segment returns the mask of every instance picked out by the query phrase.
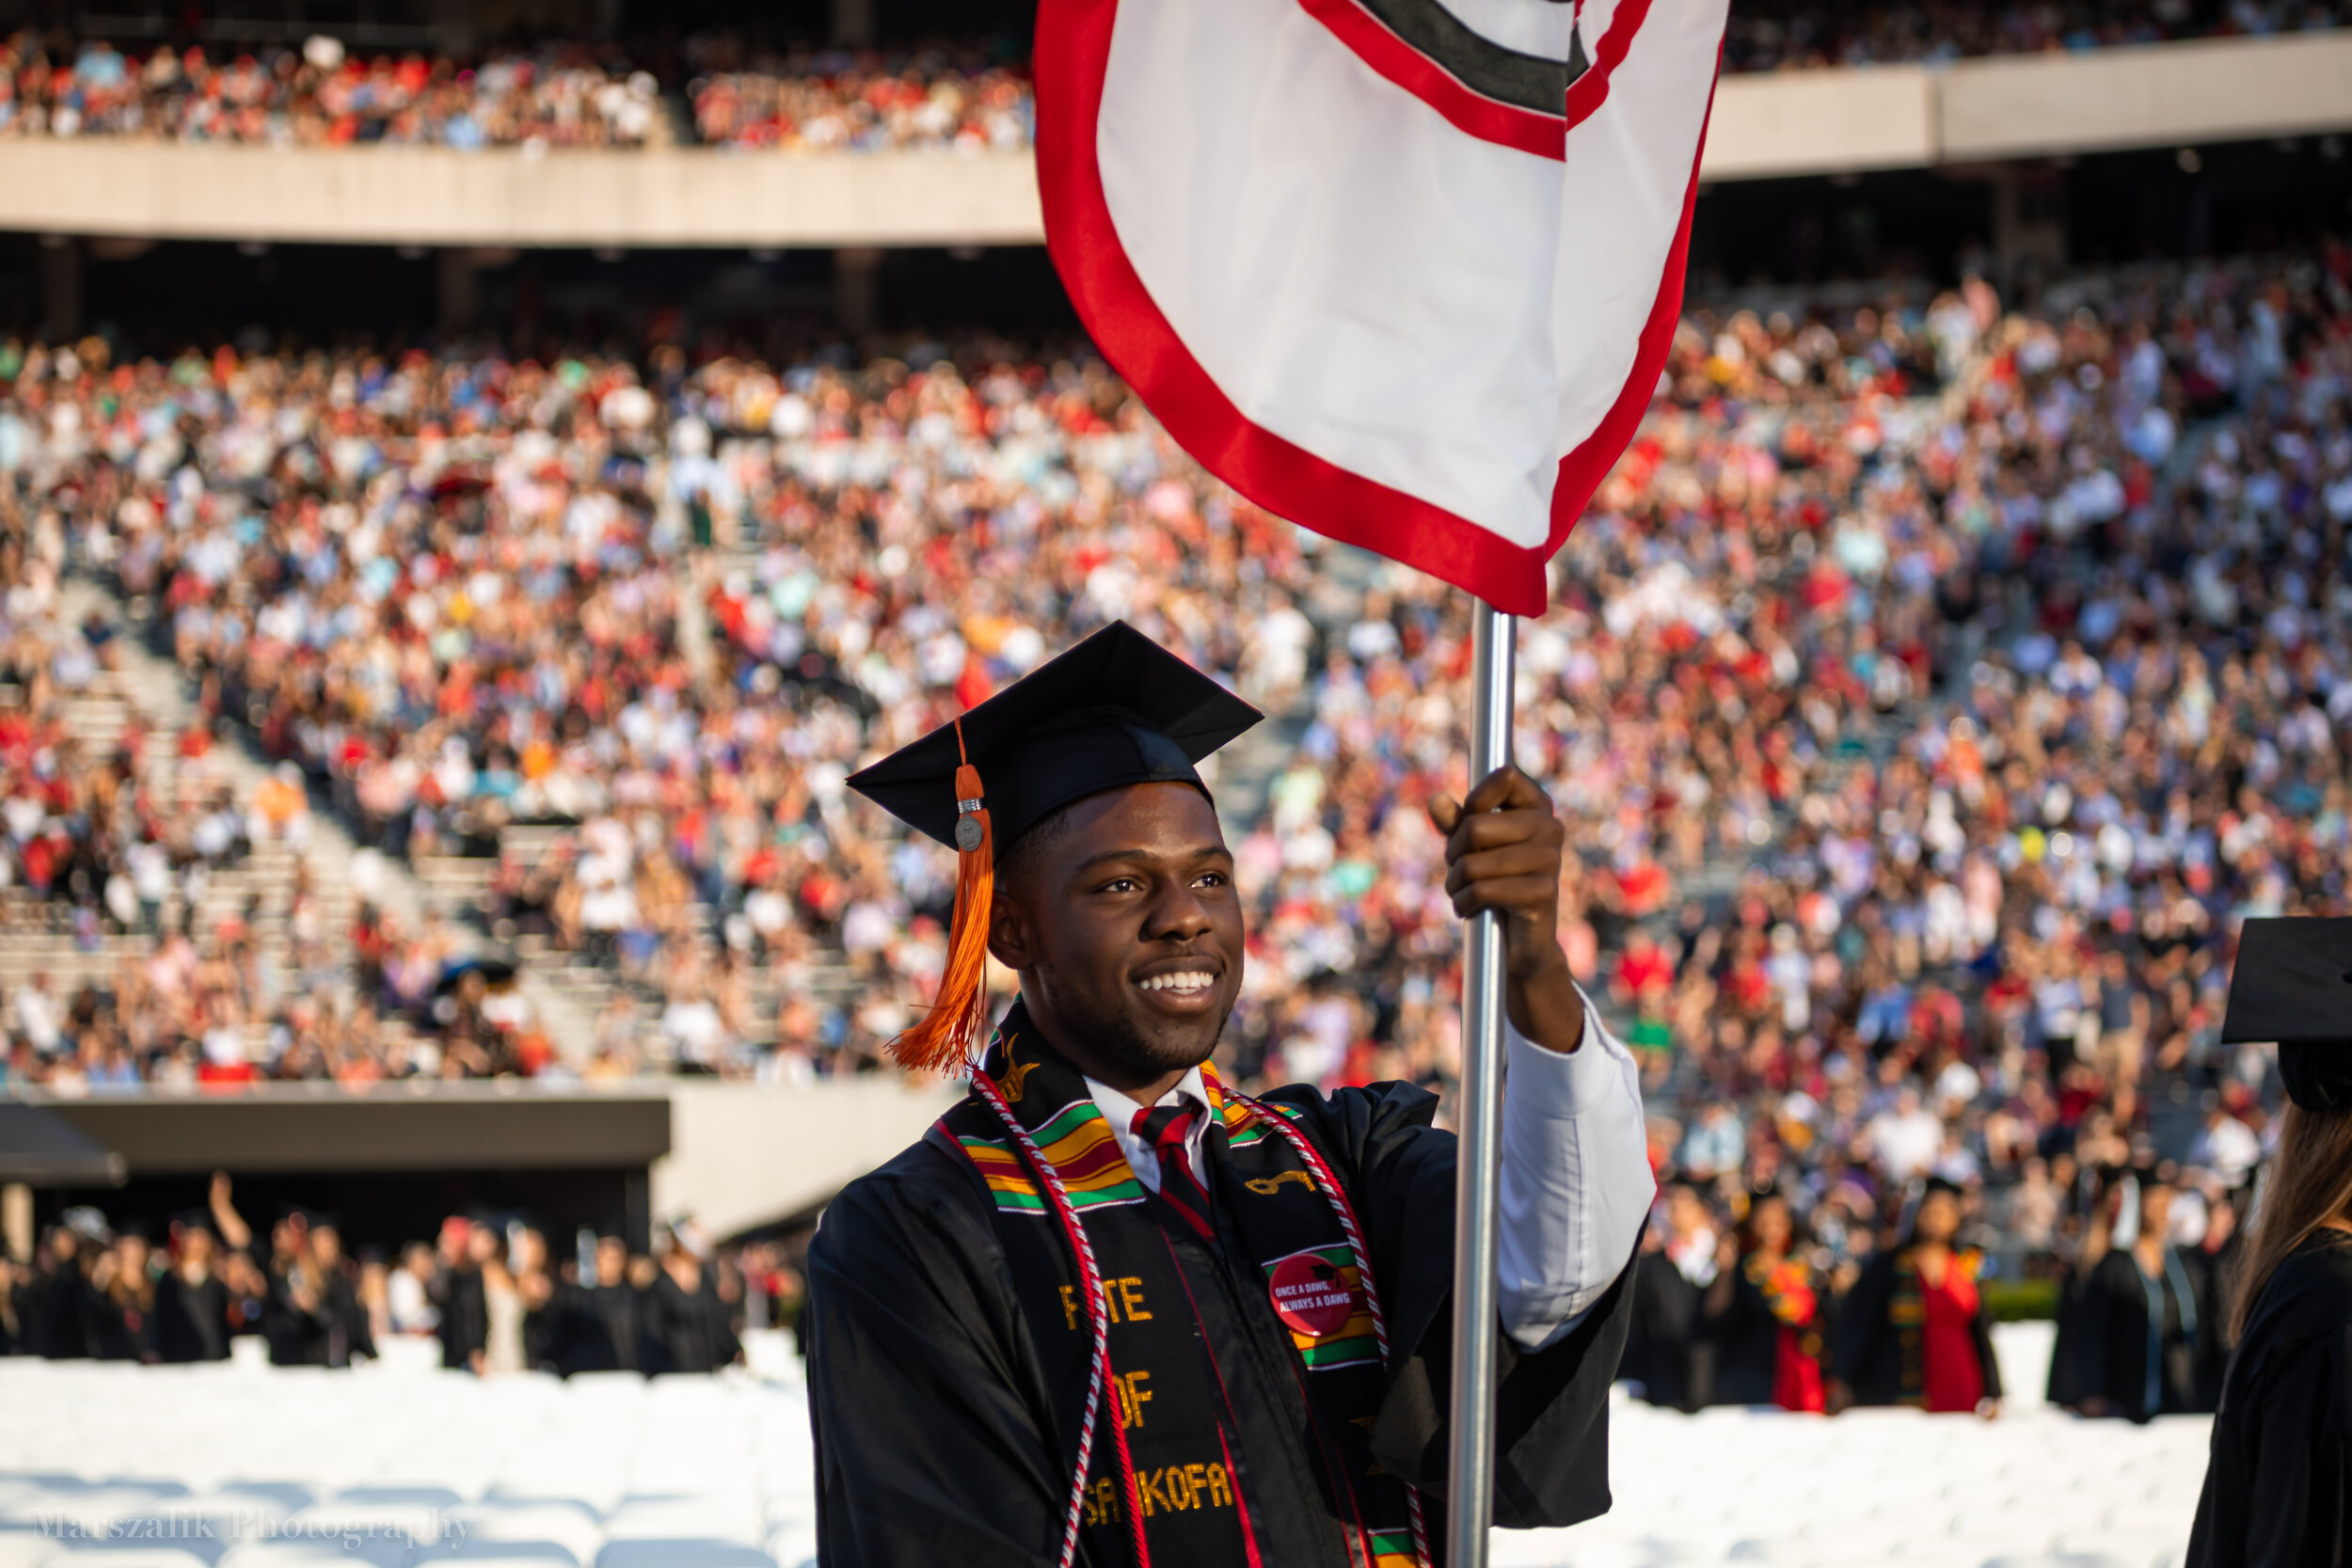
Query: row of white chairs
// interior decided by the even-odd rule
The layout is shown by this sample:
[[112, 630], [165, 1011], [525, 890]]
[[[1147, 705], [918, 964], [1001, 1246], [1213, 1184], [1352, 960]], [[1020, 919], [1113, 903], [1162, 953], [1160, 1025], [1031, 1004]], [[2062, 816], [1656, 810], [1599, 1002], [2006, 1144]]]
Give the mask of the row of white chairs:
[[[234, 1366], [182, 1370], [0, 1360], [0, 1568], [415, 1568], [445, 1561], [560, 1568], [801, 1568], [814, 1557], [814, 1451], [795, 1366], [778, 1378], [475, 1378], [420, 1368], [335, 1373]], [[1854, 1413], [1834, 1420], [1726, 1409], [1687, 1417], [1620, 1400], [1612, 1415], [1613, 1513], [1568, 1531], [1497, 1532], [1494, 1568], [2173, 1568], [2182, 1554], [2203, 1468], [2206, 1422], [2089, 1425], [2025, 1402], [1994, 1424], [1903, 1411]]]

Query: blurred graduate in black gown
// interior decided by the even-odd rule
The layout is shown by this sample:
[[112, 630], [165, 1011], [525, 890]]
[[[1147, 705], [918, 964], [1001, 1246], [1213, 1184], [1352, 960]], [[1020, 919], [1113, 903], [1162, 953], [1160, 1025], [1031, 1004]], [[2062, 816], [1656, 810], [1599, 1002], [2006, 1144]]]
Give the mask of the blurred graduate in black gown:
[[2233, 1317], [2237, 1339], [2214, 1426], [2208, 1471], [2187, 1560], [2190, 1568], [2308, 1568], [2352, 1562], [2352, 920], [2283, 919], [2245, 922], [2222, 1039], [2227, 1043], [2276, 1040], [2290, 1101], [2249, 1237]]
[[1638, 1397], [1655, 1405], [1693, 1412], [1708, 1402], [1712, 1382], [1712, 1344], [1699, 1341], [1697, 1331], [1701, 1302], [1717, 1268], [1718, 1237], [1704, 1198], [1692, 1184], [1680, 1180], [1668, 1187], [1663, 1203], [1664, 1223], [1645, 1228], [1634, 1266], [1629, 1339], [1620, 1366], [1620, 1376], [1637, 1387]]
[[180, 1216], [171, 1227], [171, 1265], [158, 1284], [156, 1301], [156, 1347], [159, 1360], [168, 1363], [227, 1360], [230, 1351], [230, 1291], [221, 1273], [216, 1239], [200, 1213]]
[[2125, 1233], [2099, 1259], [2083, 1282], [2070, 1347], [2075, 1365], [2075, 1404], [2082, 1415], [2145, 1421], [2158, 1415], [2201, 1413], [2207, 1409], [2201, 1362], [2215, 1311], [2211, 1267], [2202, 1254], [2172, 1244], [2169, 1232], [2176, 1192], [2169, 1174], [2151, 1173], [2137, 1183], [2135, 1206], [2126, 1188]]

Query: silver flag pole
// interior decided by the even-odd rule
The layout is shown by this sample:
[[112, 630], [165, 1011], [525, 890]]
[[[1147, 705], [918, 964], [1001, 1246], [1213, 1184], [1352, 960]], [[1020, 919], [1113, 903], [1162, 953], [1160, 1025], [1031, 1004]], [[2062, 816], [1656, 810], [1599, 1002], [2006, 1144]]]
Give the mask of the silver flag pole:
[[[1467, 931], [1462, 1057], [1457, 1122], [1459, 1142], [1452, 1352], [1447, 1548], [1448, 1568], [1485, 1568], [1491, 1512], [1496, 1401], [1495, 1373], [1499, 1323], [1496, 1290], [1501, 1118], [1503, 1071], [1504, 953], [1501, 915], [1491, 911], [1477, 915]], [[1473, 681], [1470, 776], [1472, 786], [1511, 761], [1516, 619], [1481, 602], [1474, 609]]]

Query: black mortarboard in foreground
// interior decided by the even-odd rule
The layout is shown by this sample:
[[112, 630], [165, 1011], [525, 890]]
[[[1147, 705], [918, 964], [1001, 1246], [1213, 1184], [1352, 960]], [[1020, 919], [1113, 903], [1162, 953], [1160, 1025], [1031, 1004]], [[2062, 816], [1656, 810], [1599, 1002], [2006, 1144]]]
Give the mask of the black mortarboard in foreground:
[[1261, 712], [1130, 626], [1120, 621], [1100, 630], [964, 714], [848, 780], [850, 785], [901, 820], [943, 844], [957, 847], [958, 799], [954, 777], [966, 761], [981, 774], [996, 843], [1008, 847], [1039, 819], [1082, 798], [1112, 788], [1160, 781], [1202, 784], [1194, 765], [1260, 721]]
[[890, 1042], [894, 1057], [908, 1068], [947, 1072], [968, 1064], [987, 1026], [986, 942], [997, 844], [1008, 845], [1060, 807], [1108, 790], [1151, 783], [1180, 782], [1206, 790], [1194, 765], [1259, 721], [1260, 712], [1120, 621], [1108, 626], [940, 729], [848, 779], [848, 784], [911, 826], [959, 851], [958, 881], [948, 947], [937, 997], [927, 1018]]
[[2243, 924], [2221, 1037], [2224, 1043], [2278, 1042], [2280, 1072], [2291, 1100], [2307, 1111], [2352, 1108], [2352, 918], [2250, 918]]

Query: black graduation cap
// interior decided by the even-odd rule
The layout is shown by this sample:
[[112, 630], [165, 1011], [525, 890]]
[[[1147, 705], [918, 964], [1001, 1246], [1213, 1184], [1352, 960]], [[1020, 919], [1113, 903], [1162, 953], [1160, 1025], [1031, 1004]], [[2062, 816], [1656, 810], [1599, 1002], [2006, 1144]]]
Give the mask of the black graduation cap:
[[2328, 1110], [2352, 1104], [2352, 918], [2293, 917], [2249, 919], [2243, 923], [2221, 1037], [2223, 1043], [2275, 1042], [2280, 1046], [2280, 1069], [2291, 1099], [2306, 1110]]
[[964, 762], [979, 771], [996, 843], [1009, 846], [1029, 827], [1064, 805], [1104, 790], [1159, 781], [1202, 784], [1195, 765], [1260, 721], [1261, 712], [1122, 621], [1104, 627], [961, 716], [847, 780], [849, 785], [919, 832], [955, 848], [960, 810], [955, 777]]
[[986, 936], [997, 844], [1009, 845], [1050, 813], [1096, 793], [1148, 783], [1181, 782], [1205, 790], [1195, 765], [1260, 721], [1262, 713], [1121, 621], [1100, 630], [953, 721], [847, 780], [848, 784], [922, 833], [959, 850], [958, 880], [947, 958], [930, 1015], [890, 1042], [895, 1059], [910, 1069], [948, 1072], [967, 1064], [987, 1025]]

